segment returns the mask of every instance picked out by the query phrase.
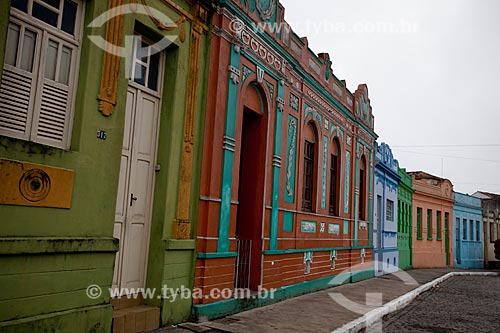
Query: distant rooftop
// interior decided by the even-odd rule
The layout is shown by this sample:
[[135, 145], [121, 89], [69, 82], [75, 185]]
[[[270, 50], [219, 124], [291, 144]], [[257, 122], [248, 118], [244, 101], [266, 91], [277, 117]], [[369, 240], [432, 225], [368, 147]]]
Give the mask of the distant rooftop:
[[414, 175], [416, 180], [421, 179], [432, 179], [440, 181], [445, 181], [446, 179], [428, 173], [423, 171], [408, 171], [410, 172], [406, 172], [410, 175]]
[[498, 194], [491, 193], [482, 191], [477, 191], [471, 195], [480, 199], [500, 199], [500, 195]]

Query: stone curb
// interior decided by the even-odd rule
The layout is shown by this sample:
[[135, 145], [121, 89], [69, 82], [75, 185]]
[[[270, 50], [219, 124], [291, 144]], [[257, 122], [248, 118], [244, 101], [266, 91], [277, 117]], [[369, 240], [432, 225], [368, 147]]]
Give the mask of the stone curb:
[[375, 309], [368, 312], [363, 316], [332, 331], [332, 333], [355, 333], [381, 319], [386, 315], [401, 309], [405, 307], [419, 295], [441, 283], [452, 276], [498, 276], [500, 273], [490, 272], [450, 272], [411, 291], [385, 304], [381, 307]]

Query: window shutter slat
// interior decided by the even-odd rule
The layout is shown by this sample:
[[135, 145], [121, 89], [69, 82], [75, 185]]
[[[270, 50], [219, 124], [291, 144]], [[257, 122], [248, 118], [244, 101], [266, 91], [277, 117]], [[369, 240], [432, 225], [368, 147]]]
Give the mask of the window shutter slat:
[[33, 102], [34, 90], [33, 78], [29, 73], [18, 70], [8, 65], [4, 65], [0, 87], [0, 120], [0, 134], [23, 139], [29, 138], [29, 130], [28, 126], [30, 115], [30, 106]]
[[34, 123], [36, 136], [35, 141], [41, 143], [48, 144], [52, 146], [56, 146], [62, 148], [66, 148], [67, 129], [69, 121], [69, 112], [70, 108], [68, 87], [67, 87], [47, 79], [43, 79], [43, 85], [41, 95], [41, 100], [38, 117]]
[[[52, 27], [31, 18], [31, 11], [21, 13], [17, 10], [11, 10], [9, 21], [9, 27], [15, 27], [9, 30], [10, 41], [7, 46], [15, 52], [8, 56], [4, 66], [0, 83], [0, 136], [6, 136], [64, 149], [68, 149], [71, 136], [71, 128], [73, 113], [75, 92], [77, 81], [80, 37], [76, 34], [70, 36], [58, 27]], [[81, 4], [78, 0], [75, 25], [81, 23]], [[49, 46], [56, 46], [55, 53], [49, 55]]]

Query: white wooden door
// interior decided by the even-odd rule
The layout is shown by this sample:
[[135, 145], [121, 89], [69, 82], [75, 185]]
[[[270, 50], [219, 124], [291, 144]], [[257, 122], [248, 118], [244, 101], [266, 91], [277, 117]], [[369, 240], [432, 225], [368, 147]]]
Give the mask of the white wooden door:
[[132, 82], [128, 88], [127, 95], [126, 114], [117, 200], [114, 230], [114, 236], [120, 240], [120, 250], [116, 257], [113, 285], [119, 288], [143, 288], [145, 284], [146, 269], [151, 221], [152, 199], [153, 195], [157, 140], [160, 106], [160, 98], [143, 90]]

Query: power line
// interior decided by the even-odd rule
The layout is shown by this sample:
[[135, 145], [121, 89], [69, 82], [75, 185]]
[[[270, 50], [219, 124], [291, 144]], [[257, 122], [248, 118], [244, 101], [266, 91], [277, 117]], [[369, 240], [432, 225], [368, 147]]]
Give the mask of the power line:
[[397, 145], [395, 146], [391, 145], [391, 148], [435, 148], [456, 147], [500, 147], [500, 144], [436, 144], [434, 145]]
[[433, 156], [444, 158], [464, 159], [467, 160], [481, 161], [495, 163], [500, 163], [500, 160], [492, 160], [475, 158], [467, 157], [456, 156], [446, 155], [428, 153], [424, 153], [420, 152], [403, 150], [402, 150], [398, 149], [399, 152], [403, 152], [422, 155]]
[[486, 186], [500, 186], [500, 184], [481, 183], [477, 182], [459, 182], [455, 181], [452, 183], [457, 184], [473, 185]]

